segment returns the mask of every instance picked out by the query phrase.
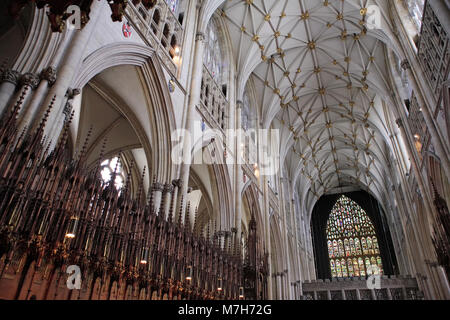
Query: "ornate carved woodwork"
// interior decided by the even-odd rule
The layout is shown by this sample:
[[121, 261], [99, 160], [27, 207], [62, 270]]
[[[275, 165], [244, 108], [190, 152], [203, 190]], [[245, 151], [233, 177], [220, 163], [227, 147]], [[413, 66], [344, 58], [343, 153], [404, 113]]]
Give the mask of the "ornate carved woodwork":
[[[62, 32], [65, 27], [66, 20], [74, 14], [74, 12], [70, 12], [70, 7], [74, 5], [80, 7], [80, 22], [82, 27], [88, 23], [90, 11], [93, 0], [14, 0], [9, 7], [9, 13], [16, 19], [25, 6], [29, 3], [35, 3], [38, 9], [43, 9], [44, 7], [48, 7], [48, 18], [50, 22], [52, 31], [55, 32]], [[128, 0], [112, 0], [108, 2], [112, 12], [111, 16], [112, 21], [121, 21], [128, 3]], [[156, 3], [156, 0], [152, 1], [145, 0], [147, 1], [143, 1], [144, 6], [150, 7]], [[136, 4], [141, 1], [132, 0]]]
[[437, 211], [438, 215], [435, 220], [434, 227], [434, 233], [433, 242], [435, 249], [439, 265], [443, 267], [447, 275], [447, 279], [450, 279], [450, 215], [448, 207], [445, 200], [441, 197], [433, 182], [434, 198], [434, 204]]
[[[51, 109], [51, 105], [36, 132], [26, 134], [18, 132], [16, 120], [27, 90], [24, 91], [17, 104], [3, 116], [0, 122], [0, 293], [11, 287], [11, 277], [17, 277], [12, 293], [7, 297], [19, 299], [28, 299], [31, 293], [41, 299], [92, 299], [238, 299], [243, 276], [242, 269], [241, 249], [230, 245], [236, 241], [228, 241], [223, 246], [216, 236], [211, 237], [209, 227], [205, 235], [193, 231], [190, 220], [190, 205], [182, 221], [183, 212], [174, 212], [175, 205], [173, 189], [179, 187], [178, 183], [164, 184], [162, 201], [170, 203], [167, 218], [155, 209], [154, 192], [161, 185], [154, 180], [147, 200], [144, 196], [142, 180], [136, 196], [130, 192], [130, 175], [123, 188], [119, 190], [114, 185], [116, 172], [108, 183], [100, 178], [102, 152], [93, 169], [88, 170], [86, 162], [87, 141], [77, 159], [70, 159], [66, 152], [70, 119], [65, 125], [59, 141], [53, 151], [49, 150], [43, 138], [44, 128]], [[81, 290], [69, 290], [66, 286], [66, 268], [71, 265], [79, 266], [81, 273]], [[253, 271], [258, 266], [254, 253], [248, 260]], [[40, 284], [34, 282], [39, 278]]]

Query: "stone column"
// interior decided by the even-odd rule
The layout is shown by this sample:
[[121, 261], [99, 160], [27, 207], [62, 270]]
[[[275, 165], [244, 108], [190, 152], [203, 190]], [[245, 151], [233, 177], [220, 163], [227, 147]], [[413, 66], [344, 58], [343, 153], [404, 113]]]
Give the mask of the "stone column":
[[[443, 282], [442, 284], [443, 290], [446, 295], [445, 299], [448, 300], [450, 299], [450, 288], [448, 280]], [[445, 271], [443, 267], [439, 265], [437, 265], [436, 268], [439, 275], [441, 279], [447, 279], [447, 277]]]
[[[170, 201], [174, 201], [173, 216], [174, 222], [177, 222], [177, 220], [176, 220], [178, 216], [176, 215], [178, 214], [176, 206], [177, 203], [176, 202], [179, 190], [181, 188], [182, 184], [181, 178], [177, 180], [172, 180], [173, 190]], [[184, 201], [186, 200], [185, 198]]]
[[370, 289], [371, 294], [372, 298], [372, 300], [377, 300], [376, 294], [374, 289]]
[[293, 300], [298, 300], [297, 291], [297, 284], [295, 282], [291, 282], [291, 289], [293, 292]]
[[154, 184], [153, 182], [152, 188], [154, 203], [154, 209], [156, 213], [159, 213], [160, 207], [161, 202], [162, 198], [163, 184], [159, 183], [160, 182], [155, 182]]
[[1, 74], [0, 83], [1, 81], [0, 88], [0, 117], [3, 113], [5, 109], [6, 111], [9, 102], [14, 94], [15, 91], [20, 79], [20, 74], [18, 71], [7, 69]]
[[42, 71], [40, 75], [40, 82], [33, 96], [30, 101], [29, 105], [19, 117], [19, 129], [21, 129], [28, 125], [31, 125], [31, 121], [33, 117], [38, 111], [39, 107], [46, 110], [48, 106], [42, 105], [40, 104], [48, 88], [52, 86], [56, 81], [56, 68], [51, 66]]
[[390, 290], [390, 288], [386, 288], [387, 292], [388, 301], [389, 300], [393, 300], [392, 294]]
[[171, 184], [165, 184], [164, 187], [162, 195], [164, 201], [162, 202], [164, 205], [163, 207], [161, 204], [160, 211], [161, 215], [167, 220], [170, 207], [171, 196], [174, 190], [174, 186]]
[[[239, 100], [236, 103], [236, 119], [235, 128], [239, 134], [236, 136], [235, 155], [235, 226], [238, 232], [237, 234], [240, 235], [242, 231], [242, 196], [241, 192], [243, 187], [243, 172], [241, 164], [241, 149], [242, 137], [240, 128], [241, 128], [242, 117], [241, 110], [242, 112], [243, 102]], [[241, 239], [236, 239], [236, 245], [238, 245]], [[260, 228], [263, 226], [258, 226], [256, 227]]]
[[345, 290], [343, 289], [341, 290], [342, 294], [342, 300], [347, 300]]
[[10, 104], [12, 105], [16, 104], [20, 98], [21, 95], [24, 90], [27, 90], [26, 94], [25, 94], [21, 109], [19, 112], [21, 114], [26, 110], [26, 106], [27, 102], [33, 95], [33, 90], [35, 90], [38, 86], [40, 81], [39, 76], [33, 73], [25, 73], [25, 74], [21, 76], [19, 83], [20, 87], [16, 94], [16, 95], [13, 99], [15, 100]]
[[[285, 251], [284, 249], [285, 255], [285, 259], [284, 263], [286, 267], [290, 265], [290, 258], [289, 245], [287, 235], [288, 231], [287, 224], [287, 218], [286, 207], [284, 203], [285, 195], [284, 196], [285, 190], [285, 184], [284, 182], [285, 178], [280, 178], [278, 182], [279, 182], [279, 188], [280, 194], [279, 192], [278, 198], [281, 214], [283, 218], [282, 225], [282, 229], [284, 229], [284, 232], [282, 232], [282, 240], [284, 243]], [[286, 282], [289, 283], [290, 281], [290, 276], [286, 269], [285, 271]], [[285, 293], [286, 294], [285, 298], [289, 300], [290, 292], [289, 287], [287, 287]]]
[[[46, 128], [46, 135], [51, 139], [56, 135], [55, 131], [57, 130], [59, 119], [63, 116], [63, 112], [65, 105], [63, 104], [64, 98], [68, 88], [72, 85], [72, 82], [76, 74], [79, 70], [85, 50], [91, 38], [95, 33], [95, 30], [102, 7], [105, 3], [98, 1], [94, 1], [91, 6], [90, 20], [82, 30], [75, 30], [75, 35], [72, 41], [66, 50], [66, 54], [61, 64], [61, 67], [58, 73], [58, 78], [49, 91], [42, 104], [47, 107], [55, 96], [54, 108], [49, 116], [48, 125]], [[37, 127], [42, 117], [45, 112], [45, 108], [40, 108], [39, 112], [36, 113], [31, 120], [33, 128]]]
[[278, 293], [278, 300], [283, 300], [283, 274], [281, 273], [277, 273], [277, 277]]
[[[194, 120], [194, 116], [196, 107], [200, 102], [201, 83], [202, 79], [203, 65], [203, 58], [205, 46], [205, 34], [201, 32], [196, 33], [195, 52], [193, 62], [192, 77], [189, 100], [186, 117], [186, 124], [185, 131], [187, 135], [191, 135], [193, 138]], [[191, 158], [192, 158], [191, 151], [195, 141], [191, 141], [190, 137], [185, 136], [183, 139], [183, 153], [182, 160], [183, 162], [181, 166], [180, 177], [182, 184], [177, 208], [182, 207], [183, 219], [184, 219], [186, 204], [185, 200], [181, 205], [181, 196], [186, 200], [187, 195], [189, 179]]]
[[273, 281], [271, 281], [273, 284], [271, 288], [274, 292], [270, 292], [271, 300], [276, 300], [277, 298], [278, 287], [277, 280], [277, 274], [275, 273], [271, 275], [270, 279], [273, 279]]
[[359, 289], [356, 289], [356, 298], [357, 300], [361, 300], [361, 296], [360, 291]]
[[[270, 211], [269, 194], [269, 190], [267, 176], [263, 176], [263, 181], [264, 203], [263, 207], [264, 219], [264, 230], [266, 245], [267, 252], [269, 257], [269, 273], [272, 272], [273, 268], [271, 261], [272, 254], [271, 249], [270, 223]], [[270, 277], [268, 283], [269, 292], [272, 292], [272, 288], [273, 284]], [[276, 297], [269, 296], [268, 299], [272, 299]]]
[[400, 288], [402, 289], [402, 293], [403, 297], [404, 300], [408, 300], [408, 295], [405, 287]]
[[298, 290], [299, 296], [300, 297], [304, 295], [303, 292], [303, 288], [302, 283], [301, 281], [297, 281], [298, 286]]

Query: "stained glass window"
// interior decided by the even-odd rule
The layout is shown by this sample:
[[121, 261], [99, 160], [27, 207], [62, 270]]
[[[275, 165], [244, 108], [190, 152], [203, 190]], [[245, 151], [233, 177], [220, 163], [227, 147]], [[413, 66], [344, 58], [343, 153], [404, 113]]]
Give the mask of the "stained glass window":
[[118, 157], [113, 157], [113, 158], [105, 160], [101, 163], [101, 174], [102, 180], [106, 183], [107, 183], [112, 180], [112, 175], [115, 171], [116, 175], [115, 180], [115, 185], [117, 189], [121, 189], [123, 187], [124, 181], [124, 175], [122, 167]]
[[206, 46], [204, 54], [204, 63], [206, 67], [209, 71], [211, 75], [218, 85], [222, 85], [222, 78], [223, 64], [222, 53], [219, 38], [219, 33], [215, 22], [212, 18], [207, 27], [206, 36]]
[[342, 259], [341, 261], [342, 277], [348, 277], [347, 268], [347, 264], [345, 259]]
[[166, 1], [168, 5], [170, 10], [174, 13], [175, 13], [178, 7], [179, 0], [166, 0]]
[[337, 259], [336, 262], [336, 271], [337, 277], [342, 277], [341, 264], [339, 259]]
[[353, 277], [354, 276], [353, 269], [353, 263], [351, 258], [350, 257], [347, 261], [348, 271], [348, 275], [349, 277]]
[[332, 259], [330, 260], [331, 272], [333, 277], [337, 277], [336, 269], [334, 260]]
[[330, 258], [334, 258], [333, 245], [331, 241], [328, 241], [327, 246], [328, 244], [328, 248], [329, 256]]
[[355, 276], [358, 277], [360, 276], [359, 267], [358, 262], [356, 258], [353, 258], [353, 267]]
[[379, 255], [379, 246], [374, 227], [367, 213], [355, 202], [345, 196], [341, 196], [338, 200], [333, 208], [328, 221], [326, 229], [328, 254], [329, 254], [332, 277], [341, 277], [364, 276], [374, 274], [383, 274], [381, 257]]
[[422, 17], [424, 8], [424, 4], [425, 0], [405, 0], [406, 5], [408, 9], [410, 15], [414, 23], [418, 29], [419, 30], [420, 30], [422, 23]]

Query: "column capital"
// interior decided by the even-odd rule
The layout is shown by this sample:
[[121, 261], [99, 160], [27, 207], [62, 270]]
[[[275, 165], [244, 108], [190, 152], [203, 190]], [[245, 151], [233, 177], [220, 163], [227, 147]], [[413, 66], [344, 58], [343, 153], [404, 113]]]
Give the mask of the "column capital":
[[155, 182], [152, 187], [153, 191], [163, 191], [164, 187], [162, 183], [156, 182]]
[[409, 59], [405, 59], [401, 61], [401, 65], [402, 69], [406, 70], [411, 69], [411, 66], [409, 61], [407, 60]]
[[18, 71], [10, 69], [7, 69], [3, 71], [0, 78], [0, 82], [7, 82], [17, 85], [20, 79], [20, 74]]
[[57, 76], [57, 71], [55, 67], [51, 66], [49, 66], [41, 71], [40, 75], [40, 79], [42, 80], [46, 80], [48, 82], [49, 86], [51, 86], [56, 82]]
[[73, 98], [81, 93], [81, 90], [77, 88], [68, 88], [67, 93], [66, 91], [66, 95], [70, 101], [71, 100], [73, 99]]
[[171, 184], [165, 184], [163, 190], [164, 193], [172, 193], [174, 189], [174, 186]]
[[39, 84], [40, 80], [39, 76], [33, 73], [25, 73], [20, 79], [21, 86], [22, 85], [31, 87], [33, 90], [36, 89]]
[[427, 259], [425, 259], [424, 262], [428, 265], [433, 268], [435, 268], [439, 267], [439, 263], [436, 261], [431, 261]]
[[172, 184], [174, 187], [181, 188], [183, 183], [182, 179], [176, 179], [172, 181]]
[[403, 123], [402, 118], [401, 120], [400, 118], [396, 120], [396, 123], [399, 128], [403, 127]]
[[196, 41], [204, 41], [206, 37], [205, 38], [205, 33], [203, 32], [197, 32], [196, 35]]
[[236, 108], [238, 109], [242, 109], [243, 105], [243, 101], [241, 100], [237, 100], [236, 103]]

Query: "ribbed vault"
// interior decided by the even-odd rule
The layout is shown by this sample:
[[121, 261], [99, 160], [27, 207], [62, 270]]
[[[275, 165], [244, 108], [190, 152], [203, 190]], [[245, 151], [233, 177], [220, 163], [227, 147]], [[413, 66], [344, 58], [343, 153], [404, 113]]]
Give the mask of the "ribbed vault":
[[[224, 3], [219, 12], [228, 25], [228, 29], [233, 45], [234, 59], [239, 76], [238, 96], [242, 95], [248, 78], [254, 78], [262, 126], [281, 129], [281, 154], [290, 179], [306, 192], [301, 195], [303, 203], [311, 207], [320, 196], [335, 188], [358, 185], [379, 197], [386, 193], [386, 169], [389, 162], [390, 143], [388, 131], [385, 125], [390, 95], [388, 69], [386, 62], [386, 46], [390, 46], [389, 39], [384, 32], [392, 28], [384, 17], [388, 17], [388, 1], [356, 0], [330, 0], [326, 1], [308, 0], [231, 0]], [[367, 28], [369, 9], [373, 5], [377, 5], [381, 18], [379, 29]]]

